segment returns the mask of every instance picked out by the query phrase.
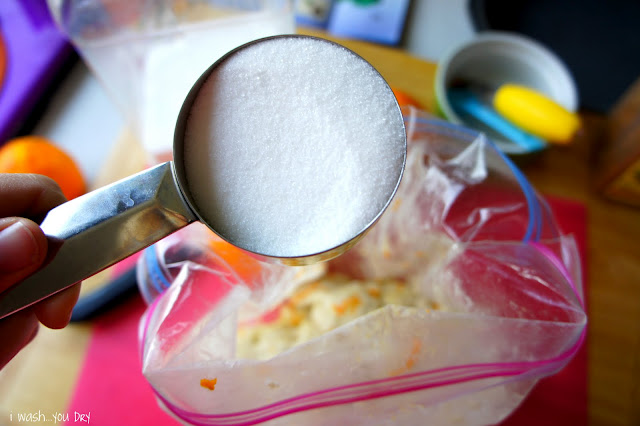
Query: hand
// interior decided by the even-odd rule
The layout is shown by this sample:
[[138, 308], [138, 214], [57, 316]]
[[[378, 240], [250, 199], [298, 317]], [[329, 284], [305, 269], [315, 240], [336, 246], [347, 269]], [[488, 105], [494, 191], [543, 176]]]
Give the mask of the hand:
[[[0, 174], [0, 293], [19, 282], [39, 269], [47, 256], [48, 240], [38, 225], [49, 210], [62, 203], [66, 200], [57, 184], [52, 180], [41, 175], [19, 174]], [[37, 333], [39, 322], [50, 328], [56, 329], [65, 327], [69, 322], [73, 308], [79, 296], [80, 284], [71, 287], [29, 307], [0, 320], [0, 369], [4, 367], [16, 354], [34, 338]]]

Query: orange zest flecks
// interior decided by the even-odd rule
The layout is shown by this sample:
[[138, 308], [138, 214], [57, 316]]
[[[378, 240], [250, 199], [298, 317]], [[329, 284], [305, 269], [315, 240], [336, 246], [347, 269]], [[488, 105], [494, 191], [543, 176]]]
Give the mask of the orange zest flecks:
[[368, 287], [366, 290], [367, 292], [371, 297], [378, 298], [381, 296], [381, 292], [379, 288], [373, 287]]
[[391, 258], [392, 254], [391, 247], [390, 249], [390, 244], [388, 240], [384, 240], [381, 245], [381, 249], [383, 257], [386, 259], [387, 259]]
[[413, 368], [418, 360], [418, 356], [420, 353], [422, 348], [422, 344], [420, 340], [414, 337], [411, 350], [409, 355], [406, 361], [404, 366], [391, 371], [390, 374], [391, 376], [395, 376], [407, 373]]
[[414, 338], [411, 351], [409, 356], [405, 364], [407, 370], [410, 370], [415, 364], [417, 360], [417, 358], [421, 350], [421, 345], [422, 347], [421, 341], [416, 338]]
[[396, 212], [400, 207], [402, 203], [402, 199], [400, 198], [395, 198], [391, 205], [391, 211]]
[[323, 285], [318, 281], [314, 281], [316, 282], [311, 283], [304, 288], [300, 290], [295, 294], [290, 299], [292, 303], [297, 304], [301, 302], [316, 290]]
[[333, 306], [334, 311], [339, 315], [342, 315], [350, 311], [354, 311], [362, 303], [359, 297], [355, 295], [352, 295], [343, 300], [342, 303]]
[[283, 306], [281, 313], [281, 317], [287, 321], [290, 326], [295, 327], [301, 323], [304, 318], [303, 316], [294, 305], [288, 302]]
[[212, 391], [214, 390], [217, 383], [217, 378], [210, 379], [204, 378], [200, 380], [200, 386], [210, 390]]

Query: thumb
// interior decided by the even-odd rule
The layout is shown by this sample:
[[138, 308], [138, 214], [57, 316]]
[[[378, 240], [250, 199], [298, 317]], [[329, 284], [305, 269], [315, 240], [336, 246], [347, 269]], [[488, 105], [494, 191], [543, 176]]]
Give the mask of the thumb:
[[39, 268], [46, 255], [47, 249], [47, 239], [37, 224], [27, 219], [14, 217], [0, 219], [0, 292], [25, 278]]

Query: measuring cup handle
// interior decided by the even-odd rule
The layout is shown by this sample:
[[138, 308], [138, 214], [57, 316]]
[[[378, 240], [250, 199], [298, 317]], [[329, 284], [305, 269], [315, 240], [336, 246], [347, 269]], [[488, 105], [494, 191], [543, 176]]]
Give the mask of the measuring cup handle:
[[172, 162], [166, 162], [67, 202], [51, 210], [40, 226], [48, 238], [52, 257], [41, 269], [23, 281], [0, 293], [0, 319], [62, 290], [96, 273], [146, 247], [175, 231], [196, 220], [196, 216], [184, 200], [177, 183]]

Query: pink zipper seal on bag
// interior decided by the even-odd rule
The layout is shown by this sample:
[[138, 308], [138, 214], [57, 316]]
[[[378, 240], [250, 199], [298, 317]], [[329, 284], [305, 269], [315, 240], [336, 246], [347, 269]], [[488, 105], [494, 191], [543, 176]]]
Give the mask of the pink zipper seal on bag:
[[[580, 348], [586, 336], [586, 325], [575, 343], [566, 351], [554, 357], [545, 360], [501, 363], [484, 363], [453, 366], [421, 372], [336, 387], [303, 394], [271, 404], [249, 410], [231, 413], [217, 414], [207, 414], [195, 413], [178, 407], [165, 398], [161, 393], [154, 389], [155, 394], [165, 407], [177, 417], [194, 425], [201, 426], [212, 426], [231, 425], [235, 426], [252, 425], [288, 415], [313, 409], [364, 401], [417, 391], [488, 379], [505, 378], [500, 382], [483, 386], [475, 391], [496, 386], [530, 375], [540, 377], [552, 374], [564, 367]], [[562, 275], [573, 291], [584, 310], [584, 303], [570, 274], [563, 262], [546, 246], [538, 242], [530, 242]], [[144, 318], [143, 341], [146, 341], [146, 334], [152, 314], [158, 303], [154, 303], [148, 310]]]

